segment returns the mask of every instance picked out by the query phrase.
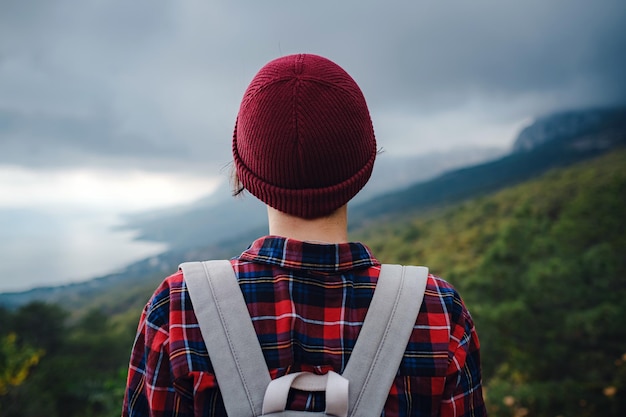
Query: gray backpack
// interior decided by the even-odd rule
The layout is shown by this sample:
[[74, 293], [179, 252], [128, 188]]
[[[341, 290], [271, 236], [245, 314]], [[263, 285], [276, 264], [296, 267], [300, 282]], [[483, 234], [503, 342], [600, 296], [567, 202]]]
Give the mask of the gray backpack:
[[[373, 298], [349, 361], [342, 375], [331, 371], [324, 375], [304, 372], [289, 374], [272, 381], [247, 308], [230, 262], [224, 261], [190, 262], [181, 264], [186, 283], [229, 417], [255, 417], [269, 415], [280, 417], [319, 417], [329, 415], [340, 417], [380, 416], [397, 372], [421, 306], [428, 273], [427, 267], [383, 265]], [[290, 388], [308, 391], [325, 391], [326, 411], [322, 413], [285, 410]]]

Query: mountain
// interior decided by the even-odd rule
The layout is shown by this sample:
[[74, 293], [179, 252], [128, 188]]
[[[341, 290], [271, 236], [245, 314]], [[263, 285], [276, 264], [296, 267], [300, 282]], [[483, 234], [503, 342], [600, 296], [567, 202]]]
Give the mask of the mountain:
[[[266, 233], [264, 211], [255, 198], [247, 197], [236, 200], [238, 208], [231, 207], [233, 198], [223, 201], [208, 198], [194, 206], [164, 213], [147, 213], [129, 220], [129, 226], [141, 228], [144, 238], [168, 241], [177, 249], [128, 266], [125, 270], [86, 282], [48, 288], [38, 288], [25, 292], [0, 294], [0, 304], [15, 307], [33, 300], [60, 302], [69, 307], [78, 308], [90, 305], [113, 311], [138, 302], [145, 302], [145, 295], [137, 302], [137, 294], [150, 294], [142, 289], [152, 288], [168, 273], [174, 271], [180, 262], [193, 259], [227, 258], [237, 255], [255, 238]], [[626, 145], [626, 108], [607, 111], [589, 110], [599, 120], [580, 129], [555, 129], [561, 133], [528, 142], [528, 131], [549, 131], [561, 121], [568, 123], [571, 118], [564, 113], [542, 118], [521, 132], [512, 153], [488, 162], [450, 171], [429, 180], [417, 183], [398, 191], [355, 202], [350, 209], [350, 232], [361, 233], [362, 228], [389, 219], [397, 219], [459, 203], [470, 198], [485, 195], [537, 177], [551, 169], [572, 165]], [[424, 161], [406, 159], [413, 173], [434, 164]], [[533, 145], [517, 145], [519, 141]], [[110, 294], [118, 294], [112, 302]]]
[[427, 210], [461, 201], [467, 198], [493, 192], [522, 182], [537, 176], [550, 169], [567, 166], [602, 154], [612, 149], [626, 145], [626, 107], [617, 109], [594, 110], [560, 113], [539, 119], [522, 131], [514, 143], [513, 152], [503, 157], [486, 163], [451, 171], [429, 181], [418, 183], [404, 189], [378, 196], [354, 208], [351, 212], [352, 226], [356, 227], [375, 218], [393, 216], [403, 213]]
[[562, 140], [575, 140], [579, 147], [612, 147], [615, 143], [620, 141], [626, 126], [626, 110], [621, 108], [568, 111], [542, 117], [521, 131], [513, 145], [513, 152], [530, 151], [547, 142]]
[[[174, 248], [183, 249], [216, 243], [251, 230], [261, 230], [266, 228], [266, 208], [258, 199], [245, 194], [237, 198], [232, 198], [228, 183], [223, 185], [211, 195], [191, 205], [172, 210], [134, 214], [126, 217], [123, 228], [138, 231], [138, 239], [163, 242]], [[504, 151], [498, 148], [467, 148], [452, 151], [416, 156], [394, 156], [383, 153], [378, 157], [371, 179], [363, 190], [357, 196], [351, 204], [358, 204], [382, 192], [407, 186], [418, 181], [423, 181], [436, 176], [445, 171], [461, 166], [465, 166], [500, 156]]]
[[188, 249], [218, 242], [251, 229], [257, 229], [263, 226], [266, 221], [266, 211], [264, 205], [255, 198], [248, 198], [244, 195], [235, 198], [231, 197], [228, 185], [224, 184], [215, 192], [213, 197], [204, 198], [194, 204], [164, 213], [146, 213], [134, 214], [125, 218], [125, 223], [121, 228], [138, 231], [137, 239], [164, 242], [173, 248]]

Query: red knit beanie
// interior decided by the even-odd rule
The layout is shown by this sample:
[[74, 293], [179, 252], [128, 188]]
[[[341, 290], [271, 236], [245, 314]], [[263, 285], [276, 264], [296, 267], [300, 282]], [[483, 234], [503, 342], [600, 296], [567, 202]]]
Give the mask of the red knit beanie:
[[325, 58], [308, 53], [282, 57], [268, 63], [257, 73], [245, 92], [238, 115], [233, 138], [233, 155], [238, 178], [247, 190], [266, 204], [280, 211], [302, 218], [315, 218], [328, 215], [348, 202], [367, 182], [371, 174], [377, 151], [374, 133], [366, 102], [357, 84], [341, 67]]

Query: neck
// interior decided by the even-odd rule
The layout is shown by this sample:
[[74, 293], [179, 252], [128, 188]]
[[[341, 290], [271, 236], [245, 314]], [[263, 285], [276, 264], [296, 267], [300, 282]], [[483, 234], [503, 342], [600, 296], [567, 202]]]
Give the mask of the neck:
[[343, 243], [348, 241], [347, 230], [347, 205], [344, 205], [328, 216], [314, 219], [304, 219], [287, 214], [274, 209], [268, 206], [269, 233], [272, 235], [281, 236], [302, 241], [325, 243]]

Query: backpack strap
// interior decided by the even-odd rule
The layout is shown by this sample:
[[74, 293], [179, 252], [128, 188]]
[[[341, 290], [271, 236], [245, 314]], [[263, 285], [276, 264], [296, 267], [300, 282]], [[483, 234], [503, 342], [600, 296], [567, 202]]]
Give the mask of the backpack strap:
[[365, 415], [380, 416], [412, 333], [421, 306], [428, 277], [428, 268], [424, 267], [393, 265], [384, 264], [362, 328], [345, 370], [342, 375], [350, 381], [349, 392], [350, 396], [349, 416], [361, 416]]
[[227, 260], [220, 261], [194, 262], [180, 264], [198, 322], [214, 370], [227, 412], [230, 417], [261, 415], [264, 395], [271, 378], [242, 293], [234, 274], [231, 263]]
[[[242, 294], [229, 261], [185, 262], [181, 266], [203, 337], [206, 343], [227, 412], [230, 417], [261, 415], [266, 388], [272, 382]], [[396, 265], [383, 265], [370, 307], [350, 358], [342, 376], [349, 380], [349, 393], [348, 416], [380, 416], [412, 331], [421, 305], [428, 274], [428, 268]], [[302, 415], [302, 413], [287, 411], [289, 415]], [[309, 417], [320, 413], [304, 413]]]

